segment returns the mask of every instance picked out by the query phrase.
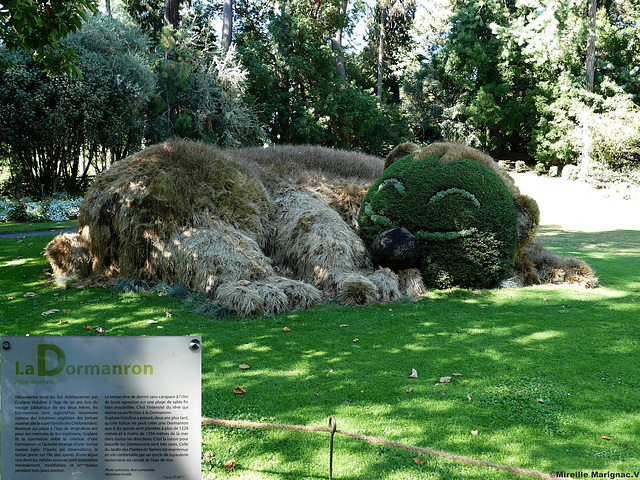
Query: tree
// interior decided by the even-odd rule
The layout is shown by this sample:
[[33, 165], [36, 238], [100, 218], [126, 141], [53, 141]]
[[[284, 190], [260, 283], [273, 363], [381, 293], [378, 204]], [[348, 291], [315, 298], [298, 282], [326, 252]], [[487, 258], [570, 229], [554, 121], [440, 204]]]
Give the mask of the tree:
[[197, 28], [190, 22], [198, 19], [187, 16], [185, 28], [179, 28], [175, 33], [171, 27], [164, 27], [161, 45], [166, 53], [157, 66], [160, 89], [155, 99], [155, 112], [161, 123], [159, 137], [164, 138], [175, 136], [204, 141], [225, 147], [252, 146], [263, 142], [263, 133], [257, 116], [245, 101], [246, 83], [246, 72], [236, 57], [236, 53], [233, 47], [226, 51], [216, 48], [217, 43], [203, 46], [202, 39], [214, 40], [214, 36], [205, 27]]
[[222, 34], [221, 38], [222, 48], [226, 51], [229, 49], [232, 43], [233, 22], [234, 8], [234, 0], [223, 0], [223, 21]]
[[255, 104], [270, 141], [274, 143], [313, 144], [352, 149], [361, 149], [372, 153], [387, 154], [390, 145], [409, 140], [410, 134], [396, 108], [377, 107], [375, 96], [364, 91], [353, 79], [353, 70], [346, 60], [346, 77], [342, 76], [337, 67], [339, 52], [332, 48], [331, 41], [338, 29], [349, 27], [343, 0], [305, 0], [274, 5], [269, 2], [237, 1], [238, 28], [235, 34], [237, 49], [249, 74], [248, 100]]
[[[337, 28], [331, 40], [332, 51], [333, 50], [337, 58], [337, 67], [340, 78], [345, 79], [346, 77], [346, 62], [343, 44], [343, 35], [344, 25], [340, 24]], [[341, 12], [345, 19], [346, 20], [348, 4], [348, 0], [342, 0], [341, 7]]]
[[[54, 2], [43, 0], [3, 0], [0, 6], [0, 43], [4, 45], [9, 52], [21, 49], [32, 53], [34, 60], [38, 61], [41, 68], [54, 74], [61, 73], [74, 77], [82, 74], [75, 64], [77, 57], [72, 49], [63, 47], [59, 41], [71, 33], [78, 31], [82, 26], [82, 21], [87, 19], [87, 13], [98, 11], [93, 0], [73, 0], [62, 2]], [[5, 68], [13, 63], [3, 54], [0, 58], [0, 68]]]
[[409, 49], [411, 41], [410, 34], [416, 9], [416, 0], [379, 0], [374, 8], [368, 34], [367, 45], [363, 53], [363, 62], [366, 69], [371, 69], [379, 104], [383, 104], [385, 91], [389, 92], [393, 103], [399, 102], [399, 79], [394, 75], [389, 75], [390, 71], [399, 64], [402, 57]]
[[156, 44], [160, 39], [162, 29], [164, 25], [165, 5], [163, 0], [122, 0], [123, 5], [125, 10], [141, 28], [143, 32], [149, 35]]
[[588, 0], [588, 20], [589, 34], [587, 44], [586, 74], [587, 84], [587, 90], [593, 92], [594, 88], [596, 55], [596, 32], [597, 10], [597, 0]]
[[177, 29], [179, 24], [180, 19], [179, 14], [179, 10], [180, 0], [165, 0], [164, 21], [164, 26], [171, 26], [175, 29]]
[[106, 160], [117, 160], [139, 148], [145, 128], [149, 101], [153, 94], [155, 82], [147, 54], [148, 44], [137, 28], [107, 17], [91, 16], [78, 32], [63, 40], [64, 46], [77, 52], [84, 78], [72, 80], [64, 76], [51, 76], [41, 71], [29, 55], [21, 51], [6, 53], [16, 66], [0, 73], [0, 143], [6, 152], [13, 175], [21, 178], [31, 194], [49, 194], [59, 191], [75, 191], [85, 187], [90, 171], [104, 169]]

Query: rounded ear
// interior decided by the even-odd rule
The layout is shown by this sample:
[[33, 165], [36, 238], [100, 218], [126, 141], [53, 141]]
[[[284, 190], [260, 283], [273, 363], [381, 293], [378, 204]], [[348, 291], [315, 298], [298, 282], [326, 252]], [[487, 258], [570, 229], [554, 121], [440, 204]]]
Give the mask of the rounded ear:
[[392, 164], [399, 159], [420, 151], [420, 147], [413, 143], [404, 143], [395, 147], [388, 155], [385, 160], [384, 168], [385, 170]]
[[532, 198], [526, 195], [516, 194], [514, 199], [517, 215], [517, 233], [518, 237], [517, 246], [517, 253], [520, 254], [525, 248], [535, 237], [540, 220], [540, 211], [537, 202]]

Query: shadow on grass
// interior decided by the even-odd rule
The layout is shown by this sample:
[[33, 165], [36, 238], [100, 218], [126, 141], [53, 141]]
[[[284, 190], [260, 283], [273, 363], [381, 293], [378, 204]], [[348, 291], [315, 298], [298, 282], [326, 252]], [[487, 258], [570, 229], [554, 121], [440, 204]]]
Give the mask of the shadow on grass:
[[[209, 417], [323, 426], [331, 414], [337, 416], [338, 428], [485, 460], [544, 471], [630, 471], [640, 457], [640, 412], [636, 403], [640, 380], [638, 307], [640, 232], [569, 233], [545, 228], [540, 232], [546, 244], [562, 253], [577, 255], [593, 265], [605, 287], [589, 290], [573, 287], [536, 287], [517, 290], [468, 291], [460, 289], [432, 292], [421, 301], [348, 308], [325, 305], [304, 312], [221, 321], [198, 315], [176, 300], [151, 294], [116, 294], [103, 290], [54, 290], [42, 283], [44, 262], [36, 253], [43, 245], [0, 243], [4, 278], [0, 279], [2, 331], [6, 335], [95, 335], [97, 325], [105, 329], [107, 335], [203, 335], [203, 414]], [[328, 459], [328, 435], [205, 427], [203, 450], [212, 450], [218, 459], [236, 457], [239, 471], [282, 478], [326, 478]], [[447, 478], [512, 478], [505, 474], [424, 457], [425, 464], [416, 464], [413, 454], [336, 437], [335, 475], [341, 479]], [[40, 313], [55, 307], [60, 312], [43, 317]], [[37, 292], [37, 297], [22, 297], [25, 290]], [[247, 394], [234, 394], [234, 387], [241, 386]], [[250, 370], [239, 370], [239, 364], [250, 364]], [[413, 368], [419, 377], [409, 378]], [[218, 464], [216, 473], [225, 474]]]

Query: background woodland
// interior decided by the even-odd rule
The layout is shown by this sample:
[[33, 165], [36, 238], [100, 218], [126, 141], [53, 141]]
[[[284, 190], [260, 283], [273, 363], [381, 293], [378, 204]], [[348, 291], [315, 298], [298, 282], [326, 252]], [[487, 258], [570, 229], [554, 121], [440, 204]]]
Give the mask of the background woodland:
[[59, 191], [83, 191], [94, 174], [145, 145], [176, 136], [205, 141], [224, 147], [272, 144], [315, 144], [383, 155], [403, 141], [426, 143], [442, 139], [462, 141], [503, 158], [522, 159], [544, 171], [552, 166], [579, 165], [583, 173], [602, 180], [621, 177], [640, 183], [640, 68], [640, 5], [630, 0], [438, 0], [419, 2], [415, 0], [192, 0], [123, 0], [97, 5], [81, 0], [65, 2], [65, 11], [46, 10], [47, 4], [9, 0], [0, 9], [1, 68], [0, 79], [0, 157], [5, 173], [0, 194], [46, 196]]

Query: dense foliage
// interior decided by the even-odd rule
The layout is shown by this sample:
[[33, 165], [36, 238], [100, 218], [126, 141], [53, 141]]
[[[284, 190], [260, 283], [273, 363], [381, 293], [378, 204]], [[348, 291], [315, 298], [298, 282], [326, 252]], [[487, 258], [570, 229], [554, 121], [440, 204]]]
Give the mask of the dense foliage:
[[[4, 65], [0, 68], [6, 100], [0, 119], [3, 129], [2, 158], [10, 161], [13, 185], [25, 185], [32, 194], [84, 186], [86, 167], [97, 171], [143, 145], [178, 136], [229, 146], [269, 144], [316, 144], [382, 154], [402, 141], [459, 140], [501, 156], [516, 153], [543, 172], [553, 166], [578, 165], [581, 177], [605, 168], [625, 173], [639, 168], [640, 128], [637, 115], [640, 104], [640, 4], [627, 0], [598, 2], [597, 17], [590, 17], [586, 2], [577, 0], [434, 0], [427, 4], [410, 0], [299, 0], [239, 0], [235, 3], [231, 48], [222, 45], [213, 19], [222, 14], [222, 2], [183, 2], [174, 26], [164, 26], [164, 2], [157, 0], [124, 0], [114, 12], [121, 21], [96, 17], [81, 23], [85, 10], [93, 8], [90, 2], [77, 1], [53, 13], [38, 2], [6, 3], [0, 9], [0, 35]], [[77, 54], [77, 66], [63, 58], [61, 72], [83, 71], [82, 81], [39, 74], [47, 54]], [[27, 25], [43, 7], [62, 26], [54, 32], [37, 19]], [[588, 42], [596, 40], [593, 89], [587, 79]], [[55, 146], [45, 156], [43, 134], [50, 131]], [[12, 72], [5, 67], [11, 62], [19, 67]], [[133, 28], [132, 22], [138, 25], [146, 40]], [[62, 42], [65, 34], [83, 29]]]
[[37, 197], [59, 191], [77, 191], [85, 187], [91, 171], [100, 171], [108, 160], [116, 160], [139, 148], [145, 127], [145, 116], [154, 88], [154, 79], [146, 52], [148, 43], [135, 26], [104, 17], [92, 17], [81, 31], [68, 37], [64, 42], [75, 50], [84, 73], [82, 79], [73, 80], [63, 76], [50, 76], [41, 71], [30, 55], [20, 51], [6, 54], [17, 66], [0, 72], [0, 137], [3, 156], [9, 160], [14, 187]]
[[[315, 2], [296, 2], [279, 11], [264, 2], [239, 2], [238, 11], [241, 20], [236, 38], [239, 53], [249, 73], [249, 93], [258, 110], [271, 142], [300, 144], [309, 143], [349, 149], [357, 149], [372, 153], [384, 154], [394, 145], [408, 138], [410, 134], [397, 109], [392, 104], [378, 107], [375, 96], [365, 90], [353, 78], [344, 78], [337, 67], [336, 53], [331, 47], [330, 37], [336, 30], [346, 26], [348, 17], [340, 8], [342, 1], [322, 2], [321, 10]], [[347, 71], [352, 70], [352, 65], [347, 65]]]
[[[76, 63], [77, 57], [73, 49], [66, 47], [59, 42], [69, 34], [78, 31], [82, 26], [82, 22], [87, 20], [87, 12], [96, 12], [96, 7], [93, 0], [76, 0], [61, 2], [50, 2], [39, 0], [4, 0], [0, 6], [0, 44], [4, 45], [8, 51], [23, 49], [32, 52], [33, 59], [37, 61], [41, 69], [55, 73], [61, 73], [74, 77], [81, 73]], [[10, 58], [0, 52], [0, 67], [4, 68], [14, 65]]]
[[[587, 157], [614, 167], [637, 165], [636, 147], [640, 139], [640, 134], [633, 113], [640, 103], [639, 51], [634, 47], [640, 39], [637, 26], [640, 15], [640, 6], [631, 2], [604, 2], [599, 5], [595, 33], [597, 41], [594, 91], [590, 91], [587, 84], [585, 66], [589, 33], [586, 3], [570, 0], [508, 2], [468, 0], [451, 0], [448, 22], [434, 22], [434, 28], [426, 33], [422, 51], [428, 53], [411, 63], [405, 75], [406, 108], [417, 127], [427, 134], [437, 132], [445, 138], [462, 140], [491, 151], [525, 153], [548, 166], [580, 163]], [[626, 125], [623, 132], [613, 126]]]

